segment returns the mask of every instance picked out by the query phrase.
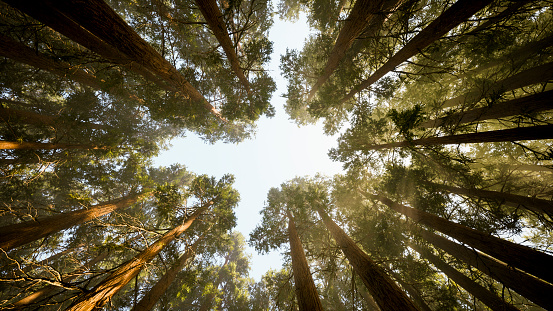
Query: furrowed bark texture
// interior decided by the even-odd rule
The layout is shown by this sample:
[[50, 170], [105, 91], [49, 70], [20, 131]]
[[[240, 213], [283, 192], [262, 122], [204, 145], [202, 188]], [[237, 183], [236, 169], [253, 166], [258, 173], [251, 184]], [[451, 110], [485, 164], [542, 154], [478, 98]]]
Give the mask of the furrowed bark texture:
[[519, 309], [508, 303], [484, 287], [455, 269], [435, 255], [428, 251], [417, 245], [410, 245], [414, 249], [436, 267], [448, 276], [452, 280], [463, 288], [477, 299], [494, 311], [518, 311]]
[[292, 260], [292, 265], [296, 291], [296, 294], [300, 311], [312, 311], [323, 310], [315, 285], [310, 272], [303, 248], [295, 225], [293, 216], [288, 211], [288, 229], [290, 244], [290, 248]]
[[143, 194], [133, 194], [115, 201], [96, 205], [86, 208], [40, 219], [6, 226], [0, 228], [0, 249], [9, 250], [40, 239], [48, 235], [94, 219], [110, 213], [115, 210], [136, 203]]
[[213, 204], [212, 202], [201, 207], [196, 211], [180, 225], [170, 231], [142, 252], [126, 263], [121, 266], [94, 288], [88, 292], [78, 297], [76, 301], [66, 310], [68, 311], [88, 311], [100, 308], [104, 305], [124, 286], [129, 282], [143, 269], [144, 265], [153, 259], [166, 245], [186, 231], [198, 216], [199, 216]]
[[351, 99], [356, 94], [365, 89], [377, 81], [387, 73], [393, 70], [402, 63], [418, 53], [423, 49], [444, 35], [456, 26], [465, 21], [474, 14], [492, 2], [491, 0], [459, 0], [433, 21], [410, 41], [367, 79], [352, 89], [340, 102], [340, 105]]
[[425, 225], [471, 246], [512, 266], [527, 272], [537, 277], [549, 282], [553, 282], [553, 266], [553, 256], [541, 252], [526, 246], [518, 244], [489, 235], [456, 223], [451, 222], [435, 215], [413, 208], [396, 203], [383, 196], [370, 194], [366, 193], [366, 196], [377, 200], [385, 204], [393, 210], [411, 218], [414, 222]]
[[366, 150], [380, 150], [398, 147], [419, 146], [427, 146], [452, 144], [473, 143], [499, 142], [529, 140], [553, 139], [553, 127], [552, 123], [547, 125], [543, 125], [491, 131], [475, 133], [461, 134], [448, 136], [424, 138], [411, 141], [406, 141], [361, 147]]
[[425, 240], [447, 252], [456, 258], [462, 261], [486, 274], [530, 300], [550, 311], [553, 307], [553, 297], [551, 294], [553, 291], [553, 285], [541, 279], [532, 276], [504, 263], [477, 251], [464, 246], [422, 229], [420, 233]]
[[328, 229], [354, 269], [360, 277], [367, 288], [382, 311], [409, 310], [419, 310], [408, 297], [391, 278], [387, 275], [385, 271], [373, 262], [367, 254], [359, 248], [356, 244], [326, 213], [321, 207], [317, 207], [317, 211]]

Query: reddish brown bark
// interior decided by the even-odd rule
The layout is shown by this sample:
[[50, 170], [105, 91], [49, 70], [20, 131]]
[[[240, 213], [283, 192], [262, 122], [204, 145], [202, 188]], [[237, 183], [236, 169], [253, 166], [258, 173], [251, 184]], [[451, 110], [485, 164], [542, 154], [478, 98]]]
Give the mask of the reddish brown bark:
[[553, 270], [549, 268], [553, 266], [553, 256], [538, 251], [529, 247], [498, 238], [450, 221], [429, 213], [420, 210], [396, 203], [389, 199], [383, 196], [365, 193], [366, 196], [377, 200], [385, 204], [393, 210], [411, 218], [414, 222], [425, 225], [471, 246], [512, 266], [527, 272], [548, 282], [553, 282]]
[[[24, 308], [24, 307], [38, 302], [52, 293], [60, 287], [53, 285], [49, 285], [14, 303], [13, 302], [13, 306], [17, 308]], [[91, 260], [74, 271], [69, 275], [62, 278], [62, 283], [68, 283], [79, 276], [84, 272], [91, 268], [97, 263], [105, 259], [109, 254], [109, 252], [104, 252], [91, 259]]]
[[447, 275], [448, 277], [463, 288], [477, 299], [494, 311], [517, 311], [519, 309], [508, 303], [484, 287], [455, 269], [435, 255], [428, 251], [417, 245], [411, 245], [411, 247], [425, 258], [437, 268]]
[[135, 305], [131, 311], [151, 310], [157, 302], [166, 291], [168, 287], [172, 284], [176, 277], [178, 272], [180, 272], [189, 260], [194, 257], [197, 246], [200, 239], [198, 239], [195, 243], [186, 249], [186, 250], [166, 273], [162, 277], [139, 302]]
[[209, 27], [220, 44], [224, 51], [233, 71], [246, 89], [249, 94], [251, 91], [249, 82], [240, 66], [239, 60], [236, 54], [231, 40], [223, 19], [223, 15], [218, 6], [216, 0], [195, 0], [201, 12]]
[[367, 88], [386, 74], [411, 57], [417, 54], [423, 49], [444, 35], [453, 28], [466, 20], [475, 13], [489, 4], [492, 0], [459, 0], [441, 14], [437, 19], [433, 21], [410, 41], [367, 79], [362, 82], [351, 90], [340, 102], [340, 105], [351, 99], [354, 95]]
[[0, 249], [9, 250], [40, 239], [48, 235], [62, 230], [107, 214], [117, 209], [131, 205], [138, 201], [142, 194], [133, 194], [111, 202], [100, 204], [83, 209], [48, 217], [34, 221], [29, 221], [11, 225], [0, 228]]
[[356, 244], [326, 213], [321, 207], [316, 207], [317, 211], [328, 229], [350, 263], [363, 282], [382, 311], [409, 310], [419, 310], [408, 297], [390, 277], [386, 273], [384, 270], [374, 263], [366, 253], [359, 248]]
[[380, 150], [398, 147], [421, 146], [446, 145], [449, 144], [476, 143], [499, 142], [530, 140], [553, 139], [553, 127], [552, 123], [547, 125], [543, 125], [491, 131], [475, 133], [453, 135], [449, 136], [423, 138], [410, 141], [395, 142], [391, 143], [376, 145], [371, 145], [360, 148], [366, 150]]
[[336, 69], [348, 50], [351, 46], [356, 38], [363, 32], [368, 36], [374, 35], [382, 26], [392, 12], [404, 0], [357, 0], [352, 8], [349, 16], [344, 22], [334, 46], [330, 54], [322, 74], [315, 83], [308, 95], [307, 102], [311, 101], [318, 90], [330, 77]]
[[0, 141], [0, 150], [11, 149], [9, 150], [22, 149], [40, 150], [63, 149], [70, 149], [93, 150], [104, 150], [109, 148], [103, 146], [99, 146], [87, 144], [79, 144], [57, 143], [50, 143], [28, 142], [18, 142], [4, 141]]
[[553, 202], [548, 200], [541, 199], [508, 193], [478, 189], [468, 189], [432, 183], [430, 183], [440, 189], [453, 193], [466, 196], [485, 198], [497, 200], [501, 202], [505, 201], [515, 206], [521, 205], [523, 207], [539, 214], [546, 214], [553, 217]]
[[547, 309], [553, 309], [553, 297], [551, 294], [553, 291], [553, 285], [523, 272], [513, 267], [475, 250], [471, 249], [425, 230], [422, 229], [421, 236], [427, 241], [447, 252], [456, 258], [474, 267], [525, 297], [537, 304]]
[[322, 305], [309, 269], [308, 263], [298, 234], [296, 228], [293, 217], [290, 212], [287, 212], [288, 220], [288, 229], [290, 245], [290, 249], [292, 260], [292, 266], [298, 303], [300, 311], [312, 311], [323, 310]]
[[135, 277], [143, 268], [150, 261], [169, 243], [178, 237], [190, 227], [196, 218], [209, 208], [214, 202], [211, 202], [199, 208], [180, 225], [171, 230], [158, 240], [132, 259], [122, 265], [99, 284], [89, 291], [79, 296], [75, 302], [66, 311], [88, 311], [100, 308], [112, 298], [118, 291]]
[[426, 128], [433, 128], [443, 126], [454, 126], [479, 121], [509, 117], [517, 115], [522, 115], [534, 113], [553, 109], [553, 90], [544, 92], [524, 97], [511, 100], [501, 103], [497, 103], [487, 107], [478, 108], [462, 112], [455, 113], [445, 117], [434, 120], [429, 120], [421, 124], [421, 127]]

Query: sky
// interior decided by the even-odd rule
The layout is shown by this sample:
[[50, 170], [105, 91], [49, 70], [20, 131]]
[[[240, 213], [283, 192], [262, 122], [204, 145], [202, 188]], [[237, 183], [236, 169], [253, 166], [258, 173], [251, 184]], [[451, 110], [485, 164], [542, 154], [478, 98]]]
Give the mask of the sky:
[[[298, 127], [284, 111], [285, 98], [281, 96], [286, 90], [286, 80], [280, 76], [279, 64], [281, 55], [285, 53], [287, 49], [301, 49], [309, 31], [306, 18], [302, 15], [296, 23], [280, 21], [276, 15], [275, 20], [268, 37], [273, 43], [274, 51], [268, 68], [277, 85], [277, 89], [272, 98], [272, 104], [277, 111], [274, 118], [261, 118], [257, 123], [258, 127], [254, 138], [238, 144], [228, 144], [222, 143], [208, 144], [192, 134], [187, 137], [173, 140], [170, 148], [159, 155], [153, 164], [166, 166], [179, 162], [196, 174], [206, 174], [219, 178], [228, 173], [233, 174], [236, 180], [234, 186], [240, 194], [241, 200], [236, 210], [237, 224], [235, 230], [240, 231], [248, 240], [250, 232], [261, 222], [260, 212], [264, 205], [268, 191], [297, 176], [313, 176], [319, 173], [329, 176], [342, 172], [341, 163], [333, 162], [328, 158], [328, 151], [337, 145], [337, 137], [325, 136], [321, 124]], [[252, 248], [248, 247], [247, 252], [252, 255], [250, 276], [258, 282], [267, 269], [281, 269], [281, 258], [277, 251], [261, 256]]]

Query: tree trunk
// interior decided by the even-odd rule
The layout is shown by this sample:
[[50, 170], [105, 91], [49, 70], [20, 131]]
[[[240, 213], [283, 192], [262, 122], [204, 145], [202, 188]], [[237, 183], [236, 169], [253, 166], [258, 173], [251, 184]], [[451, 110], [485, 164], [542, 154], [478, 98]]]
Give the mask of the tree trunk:
[[142, 194], [133, 194], [112, 202], [105, 203], [74, 211], [60, 214], [33, 221], [29, 221], [11, 225], [0, 228], [0, 247], [6, 251], [40, 239], [48, 235], [79, 224], [107, 214], [117, 209], [131, 205], [138, 201]]
[[450, 221], [423, 211], [396, 203], [383, 196], [365, 193], [366, 196], [380, 201], [395, 211], [400, 213], [410, 218], [417, 223], [422, 224], [441, 232], [459, 241], [467, 244], [514, 267], [518, 268], [546, 281], [553, 283], [553, 265], [553, 257], [529, 247], [498, 238]]
[[394, 272], [391, 272], [391, 274], [396, 280], [406, 291], [412, 299], [415, 304], [419, 307], [421, 311], [432, 311], [422, 297], [418, 289], [417, 289], [411, 284], [404, 282], [399, 274]]
[[[112, 9], [103, 0], [60, 0], [45, 2], [53, 9], [63, 14], [68, 18], [74, 21], [74, 25], [79, 25], [109, 45], [140, 65], [145, 67], [160, 78], [179, 90], [180, 95], [184, 98], [202, 106], [220, 119], [225, 121], [220, 114], [184, 77], [174, 66], [165, 59], [150, 45], [143, 39]], [[32, 5], [36, 0], [27, 0], [26, 5]]]
[[[11, 122], [11, 121], [20, 123], [33, 125], [38, 126], [46, 125], [49, 126], [56, 126], [60, 118], [57, 116], [42, 115], [34, 112], [0, 107], [0, 118], [7, 122]], [[73, 122], [73, 124], [81, 124], [91, 129], [98, 129], [96, 130], [107, 129], [104, 125], [87, 122]]]
[[63, 149], [68, 149], [91, 150], [105, 150], [109, 148], [105, 146], [99, 146], [87, 144], [80, 144], [58, 143], [51, 143], [29, 142], [18, 142], [4, 141], [0, 141], [0, 150], [7, 150], [5, 149], [14, 150], [18, 149], [33, 150], [40, 150]]
[[35, 269], [38, 267], [42, 267], [43, 266], [48, 265], [53, 262], [57, 259], [66, 254], [80, 249], [86, 245], [82, 244], [75, 247], [69, 248], [55, 254], [45, 259], [44, 259], [37, 263], [30, 263], [21, 269], [19, 265], [18, 267], [13, 269], [13, 274], [14, 276], [18, 276], [26, 274]]
[[166, 291], [175, 279], [178, 273], [182, 270], [185, 265], [189, 260], [187, 259], [193, 258], [200, 239], [198, 239], [194, 244], [187, 248], [185, 252], [150, 290], [132, 309], [131, 311], [147, 310], [151, 310], [160, 298]]
[[513, 267], [472, 249], [471, 249], [425, 230], [421, 230], [420, 235], [427, 241], [447, 252], [456, 258], [472, 266], [525, 297], [548, 310], [553, 310], [553, 285], [523, 272]]
[[553, 218], [553, 202], [548, 200], [541, 199], [508, 193], [478, 189], [468, 189], [432, 183], [429, 183], [439, 189], [445, 190], [445, 191], [465, 196], [485, 198], [496, 200], [501, 202], [505, 201], [516, 207], [520, 205], [529, 210], [541, 215], [546, 214]]
[[448, 278], [452, 280], [463, 288], [477, 299], [494, 311], [515, 311], [519, 310], [490, 291], [455, 269], [435, 255], [428, 251], [417, 245], [409, 245], [423, 257], [448, 276]]
[[509, 117], [517, 115], [524, 115], [553, 109], [553, 91], [544, 92], [524, 97], [511, 100], [501, 103], [497, 103], [490, 106], [474, 109], [467, 111], [455, 113], [445, 117], [439, 118], [435, 120], [429, 120], [419, 125], [424, 128], [434, 128], [442, 126], [454, 126], [479, 121]]
[[502, 93], [523, 87], [548, 81], [553, 78], [553, 63], [549, 63], [526, 70], [500, 81], [494, 83], [488, 86], [483, 91], [479, 88], [475, 88], [464, 94], [448, 100], [444, 101], [441, 107], [446, 108], [464, 104], [472, 104], [491, 94], [498, 94]]
[[418, 53], [423, 49], [444, 35], [456, 26], [465, 21], [474, 14], [489, 4], [492, 0], [459, 0], [441, 14], [437, 19], [432, 22], [412, 39], [399, 51], [369, 77], [351, 90], [339, 103], [342, 104], [351, 99], [354, 95], [367, 88], [386, 74], [394, 69], [402, 63]]
[[293, 217], [290, 212], [287, 212], [288, 220], [288, 229], [290, 244], [290, 249], [292, 260], [292, 266], [298, 303], [300, 311], [312, 311], [323, 310], [314, 282], [311, 275], [302, 245], [298, 234], [296, 228]]
[[[49, 296], [53, 292], [60, 287], [53, 285], [49, 285], [14, 303], [13, 302], [13, 306], [17, 308], [23, 308], [26, 306], [37, 303], [45, 297]], [[69, 275], [61, 279], [63, 283], [68, 283], [79, 276], [84, 272], [91, 268], [97, 263], [105, 259], [109, 254], [109, 252], [103, 252], [95, 257], [91, 260], [74, 271]]]
[[374, 299], [368, 292], [366, 289], [361, 287], [359, 290], [360, 295], [362, 296], [367, 305], [369, 311], [380, 311], [380, 309]]
[[361, 149], [368, 150], [379, 150], [397, 147], [424, 146], [470, 143], [503, 142], [509, 142], [525, 140], [530, 140], [553, 139], [553, 124], [549, 124], [547, 125], [543, 125], [490, 131], [484, 132], [454, 135], [448, 136], [423, 138], [415, 140], [389, 143], [377, 145], [362, 146]]
[[411, 310], [419, 310], [408, 297], [391, 278], [387, 275], [385, 271], [373, 262], [367, 254], [359, 248], [356, 244], [326, 213], [319, 205], [316, 209], [328, 229], [350, 263], [362, 280], [382, 311]]
[[223, 19], [223, 15], [218, 6], [216, 0], [195, 0], [205, 20], [223, 49], [231, 66], [232, 69], [249, 94], [251, 93], [251, 90], [249, 82], [240, 66], [239, 60], [236, 54], [230, 37]]
[[198, 216], [199, 216], [211, 206], [214, 202], [211, 202], [199, 208], [180, 225], [171, 230], [158, 240], [139, 254], [121, 266], [110, 275], [91, 290], [79, 296], [75, 302], [66, 311], [89, 311], [101, 308], [106, 303], [124, 286], [129, 282], [142, 270], [144, 266], [154, 258], [166, 245], [186, 231]]
[[357, 0], [352, 8], [349, 16], [344, 22], [334, 46], [329, 56], [322, 74], [318, 79], [308, 95], [307, 102], [311, 101], [318, 90], [329, 78], [338, 66], [340, 62], [357, 37], [364, 31], [369, 35], [375, 34], [382, 26], [392, 12], [404, 0]]

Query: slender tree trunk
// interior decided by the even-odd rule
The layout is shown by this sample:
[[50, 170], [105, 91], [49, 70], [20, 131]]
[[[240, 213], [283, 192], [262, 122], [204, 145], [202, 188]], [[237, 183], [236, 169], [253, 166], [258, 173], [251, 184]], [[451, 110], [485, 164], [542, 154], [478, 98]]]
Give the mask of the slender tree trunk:
[[445, 117], [439, 118], [435, 120], [429, 120], [421, 124], [421, 127], [426, 128], [434, 128], [442, 126], [454, 126], [479, 121], [509, 117], [517, 115], [524, 115], [553, 109], [553, 90], [544, 92], [524, 97], [511, 100], [501, 103], [497, 103], [487, 107], [478, 108], [467, 111], [455, 113]]
[[432, 311], [422, 297], [418, 289], [414, 286], [411, 284], [404, 282], [399, 274], [394, 272], [391, 272], [391, 274], [396, 280], [406, 291], [412, 299], [415, 304], [419, 307], [421, 311]]
[[456, 258], [472, 266], [508, 287], [514, 290], [519, 294], [527, 298], [533, 302], [549, 310], [553, 310], [553, 285], [523, 272], [513, 267], [477, 251], [473, 249], [471, 249], [425, 230], [421, 230], [420, 234], [425, 240], [447, 252]]
[[[23, 308], [26, 306], [37, 303], [45, 297], [47, 297], [56, 290], [60, 287], [53, 285], [49, 285], [14, 303], [13, 302], [13, 306], [17, 308]], [[97, 263], [105, 259], [109, 254], [109, 252], [103, 252], [95, 257], [91, 260], [74, 271], [69, 275], [61, 279], [63, 283], [68, 283], [79, 276], [84, 272], [91, 268]]]
[[17, 149], [36, 150], [66, 149], [92, 150], [105, 150], [109, 148], [105, 146], [99, 146], [87, 144], [80, 144], [58, 143], [50, 143], [28, 142], [18, 142], [4, 141], [0, 141], [0, 150], [4, 150], [8, 149], [13, 150]]
[[66, 311], [87, 311], [99, 309], [106, 303], [124, 286], [129, 282], [142, 270], [144, 266], [154, 258], [166, 245], [186, 231], [198, 216], [199, 216], [211, 206], [214, 202], [211, 202], [199, 208], [180, 225], [168, 232], [162, 237], [135, 257], [122, 265], [110, 275], [91, 290], [79, 296], [75, 302]]
[[200, 239], [197, 239], [195, 243], [186, 249], [186, 250], [166, 273], [162, 277], [138, 303], [133, 307], [131, 311], [140, 311], [151, 310], [175, 279], [178, 273], [182, 270], [185, 265], [190, 259], [194, 257], [197, 246]]
[[532, 1], [533, 0], [519, 0], [510, 2], [508, 7], [496, 15], [486, 20], [485, 22], [478, 26], [473, 30], [468, 33], [468, 35], [476, 34], [481, 31], [502, 20], [511, 16], [519, 9], [523, 6]]
[[526, 70], [500, 81], [496, 82], [482, 90], [479, 88], [475, 88], [464, 94], [448, 100], [444, 101], [441, 108], [446, 108], [464, 104], [470, 104], [475, 103], [488, 95], [502, 93], [523, 87], [548, 81], [553, 78], [553, 63], [549, 63]]
[[498, 296], [455, 269], [435, 255], [428, 251], [417, 245], [411, 245], [412, 248], [416, 250], [419, 254], [425, 258], [437, 268], [447, 275], [452, 280], [463, 288], [469, 293], [482, 302], [492, 310], [495, 311], [515, 311], [519, 310], [499, 297]]
[[344, 22], [334, 46], [329, 56], [322, 74], [318, 79], [308, 95], [307, 102], [311, 101], [318, 90], [330, 77], [336, 69], [348, 50], [351, 46], [356, 38], [364, 31], [369, 35], [375, 34], [382, 26], [392, 12], [404, 0], [357, 0], [352, 8], [349, 16]]
[[81, 245], [74, 247], [66, 249], [36, 263], [30, 263], [21, 269], [19, 267], [13, 269], [13, 274], [14, 276], [18, 276], [26, 274], [35, 269], [43, 266], [48, 265], [64, 255], [77, 250], [81, 249], [81, 248], [86, 245], [82, 244]]
[[353, 240], [337, 225], [333, 221], [319, 205], [316, 209], [321, 218], [352, 266], [360, 277], [382, 311], [411, 310], [419, 310], [408, 297], [391, 278], [387, 275], [385, 271], [373, 262], [367, 254], [359, 248]]
[[34, 221], [29, 221], [11, 225], [0, 228], [0, 247], [6, 251], [40, 239], [48, 235], [93, 219], [107, 214], [117, 209], [131, 205], [138, 201], [143, 194], [133, 194], [111, 202], [100, 204], [83, 209], [48, 217]]
[[[193, 103], [201, 105], [220, 119], [224, 120], [219, 113], [184, 77], [174, 66], [165, 59], [149, 44], [143, 39], [112, 9], [103, 0], [61, 0], [57, 1], [48, 1], [46, 4], [75, 22], [73, 23], [81, 26], [107, 44], [118, 50], [127, 57], [140, 65], [145, 67], [160, 78], [179, 90], [180, 95], [186, 99], [190, 99]], [[26, 0], [25, 5], [33, 5], [37, 0]]]
[[[38, 126], [45, 125], [52, 126], [56, 126], [59, 121], [59, 117], [55, 116], [43, 115], [29, 111], [13, 109], [9, 108], [4, 108], [0, 107], [0, 118], [7, 122], [14, 121], [20, 123], [28, 124]], [[91, 129], [106, 129], [105, 125], [86, 122], [73, 122], [73, 124], [81, 124]]]
[[251, 90], [249, 82], [240, 66], [239, 60], [236, 54], [231, 40], [223, 19], [223, 15], [218, 6], [216, 0], [195, 0], [205, 20], [223, 49], [225, 53], [233, 71], [246, 89], [249, 94]]
[[394, 69], [402, 63], [418, 53], [423, 49], [444, 35], [456, 26], [465, 21], [474, 14], [489, 4], [492, 0], [459, 0], [441, 14], [437, 19], [433, 21], [412, 39], [399, 51], [369, 77], [351, 90], [340, 102], [340, 105], [351, 99], [354, 95], [367, 88], [386, 74]]
[[520, 205], [529, 210], [539, 214], [546, 214], [553, 218], [553, 202], [548, 200], [541, 199], [508, 193], [478, 189], [468, 189], [432, 183], [429, 183], [441, 190], [465, 196], [485, 198], [497, 200], [501, 202], [505, 201], [515, 206]]
[[366, 196], [377, 200], [385, 204], [393, 210], [411, 218], [414, 222], [425, 225], [471, 246], [512, 266], [520, 269], [546, 281], [553, 283], [553, 268], [553, 257], [529, 247], [498, 238], [447, 220], [432, 214], [396, 203], [383, 196], [365, 193]]
[[296, 291], [296, 294], [300, 311], [312, 311], [323, 310], [321, 302], [311, 274], [309, 268], [301, 242], [295, 226], [294, 219], [290, 212], [287, 212], [288, 220], [288, 229], [290, 244], [290, 249], [292, 260], [292, 265]]
[[543, 125], [490, 131], [484, 132], [454, 135], [448, 136], [424, 138], [410, 141], [395, 142], [391, 143], [376, 145], [372, 145], [360, 147], [365, 150], [377, 150], [388, 149], [396, 147], [423, 146], [444, 145], [451, 144], [474, 143], [499, 142], [509, 142], [525, 140], [530, 140], [553, 139], [553, 124], [549, 124], [547, 125]]

